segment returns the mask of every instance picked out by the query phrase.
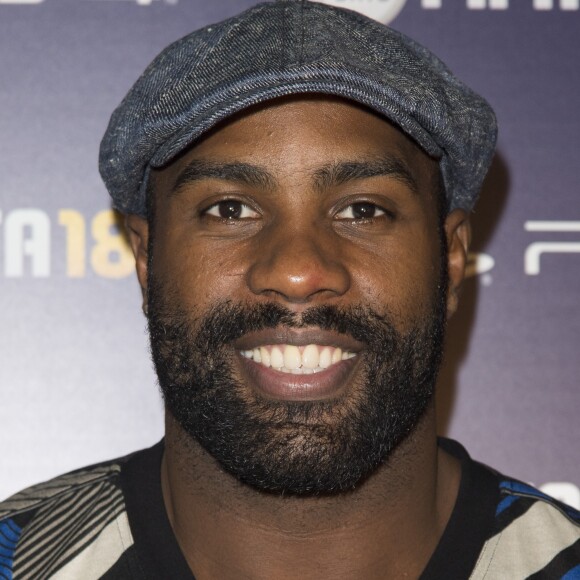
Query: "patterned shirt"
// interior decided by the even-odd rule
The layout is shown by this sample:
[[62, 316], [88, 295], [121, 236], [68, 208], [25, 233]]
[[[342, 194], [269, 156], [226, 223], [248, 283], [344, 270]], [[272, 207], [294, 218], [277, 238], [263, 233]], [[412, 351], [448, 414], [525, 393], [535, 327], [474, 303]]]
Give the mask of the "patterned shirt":
[[[0, 504], [0, 579], [25, 579], [153, 579], [192, 580], [193, 576], [173, 534], [164, 506], [161, 492], [160, 469], [163, 447], [163, 441], [152, 448], [137, 452], [127, 457], [85, 468], [22, 491]], [[580, 513], [525, 484], [504, 476], [472, 460], [462, 446], [452, 440], [440, 439], [440, 446], [461, 461], [462, 475], [458, 498], [445, 531], [421, 578], [455, 580], [580, 579]]]

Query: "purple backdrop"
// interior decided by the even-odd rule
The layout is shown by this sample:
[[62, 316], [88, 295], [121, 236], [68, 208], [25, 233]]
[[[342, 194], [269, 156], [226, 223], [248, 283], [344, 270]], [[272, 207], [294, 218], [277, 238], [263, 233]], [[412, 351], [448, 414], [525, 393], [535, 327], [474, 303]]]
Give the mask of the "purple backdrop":
[[[233, 14], [255, 3], [250, 0], [153, 0], [0, 0], [0, 373], [1, 496], [67, 470], [127, 452], [154, 442], [163, 433], [161, 404], [148, 354], [138, 287], [132, 273], [133, 266], [96, 169], [98, 146], [110, 113], [148, 62], [167, 44], [197, 27]], [[580, 8], [578, 0], [338, 0], [332, 3], [368, 12], [424, 43], [446, 61], [451, 69], [492, 103], [501, 123], [498, 153], [474, 217], [473, 275], [466, 284], [461, 309], [451, 325], [447, 361], [439, 384], [440, 431], [461, 440], [475, 457], [515, 476], [540, 485], [556, 482], [548, 490], [579, 507], [580, 466], [577, 449], [580, 436], [579, 350], [580, 228], [580, 66]]]

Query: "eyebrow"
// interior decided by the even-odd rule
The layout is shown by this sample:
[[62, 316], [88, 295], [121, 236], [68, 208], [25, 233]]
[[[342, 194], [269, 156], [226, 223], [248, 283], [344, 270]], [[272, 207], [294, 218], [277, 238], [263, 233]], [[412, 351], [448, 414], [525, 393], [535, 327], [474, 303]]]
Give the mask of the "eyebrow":
[[262, 167], [256, 165], [240, 162], [225, 163], [202, 160], [192, 160], [184, 169], [177, 178], [172, 189], [172, 194], [177, 194], [182, 188], [191, 183], [205, 179], [217, 179], [239, 183], [245, 185], [267, 189], [273, 189], [276, 185], [276, 181], [272, 174]]
[[314, 182], [317, 188], [321, 190], [331, 187], [341, 185], [350, 181], [375, 177], [388, 176], [392, 177], [408, 186], [412, 192], [418, 194], [419, 190], [417, 182], [413, 174], [404, 162], [399, 158], [392, 156], [388, 156], [370, 159], [364, 159], [359, 161], [339, 162], [319, 169], [314, 172]]
[[[314, 171], [312, 175], [314, 185], [319, 191], [338, 186], [351, 181], [383, 176], [390, 176], [408, 186], [413, 193], [418, 193], [419, 189], [416, 181], [411, 171], [402, 160], [394, 156], [386, 156], [377, 158], [337, 162], [320, 168]], [[172, 189], [171, 195], [176, 195], [188, 184], [205, 179], [220, 179], [263, 189], [274, 190], [277, 186], [277, 180], [269, 171], [260, 166], [242, 162], [225, 163], [206, 160], [191, 160], [178, 176]]]

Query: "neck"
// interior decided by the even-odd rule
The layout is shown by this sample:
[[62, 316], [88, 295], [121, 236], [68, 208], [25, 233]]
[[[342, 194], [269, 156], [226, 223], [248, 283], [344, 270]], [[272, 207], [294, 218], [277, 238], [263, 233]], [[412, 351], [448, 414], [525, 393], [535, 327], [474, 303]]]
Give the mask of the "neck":
[[418, 577], [435, 549], [453, 508], [459, 484], [459, 468], [455, 461], [437, 450], [433, 408], [414, 431], [393, 453], [387, 462], [353, 491], [329, 496], [309, 497], [284, 496], [261, 492], [242, 484], [221, 469], [207, 453], [185, 435], [169, 415], [166, 424], [166, 450], [162, 468], [162, 486], [167, 511], [178, 542], [196, 578], [200, 580], [215, 578], [305, 578], [331, 577], [336, 578], [353, 578]]
[[451, 513], [459, 485], [459, 468], [455, 461], [437, 449], [435, 431], [434, 411], [430, 409], [412, 434], [393, 453], [387, 462], [353, 491], [329, 496], [311, 497], [284, 496], [260, 492], [241, 483], [221, 469], [197, 443], [191, 441], [168, 414], [166, 422], [166, 450], [162, 467], [162, 487], [168, 515], [178, 542], [197, 579], [262, 578], [353, 578], [418, 577], [435, 549]]

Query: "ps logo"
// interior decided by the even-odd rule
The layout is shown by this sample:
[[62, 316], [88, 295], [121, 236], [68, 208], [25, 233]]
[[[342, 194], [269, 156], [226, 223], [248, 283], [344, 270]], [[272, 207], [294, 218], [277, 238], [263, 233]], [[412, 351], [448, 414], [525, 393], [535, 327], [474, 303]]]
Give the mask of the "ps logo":
[[[540, 275], [540, 260], [543, 254], [550, 253], [580, 253], [580, 242], [560, 241], [538, 241], [530, 244], [526, 249], [524, 259], [524, 270], [527, 275]], [[524, 226], [526, 231], [531, 232], [548, 232], [552, 233], [563, 232], [580, 232], [580, 221], [527, 221]]]
[[469, 253], [468, 258], [468, 262], [466, 268], [466, 277], [469, 277], [486, 273], [490, 271], [494, 267], [495, 263], [494, 259], [490, 255], [483, 253]]
[[492, 282], [492, 276], [489, 272], [494, 268], [495, 262], [492, 256], [484, 253], [469, 253], [466, 267], [465, 276], [469, 278], [470, 277], [479, 276], [480, 280], [485, 286], [489, 286]]
[[381, 22], [387, 24], [394, 20], [404, 6], [407, 0], [317, 0], [323, 3], [360, 12], [365, 15]]

